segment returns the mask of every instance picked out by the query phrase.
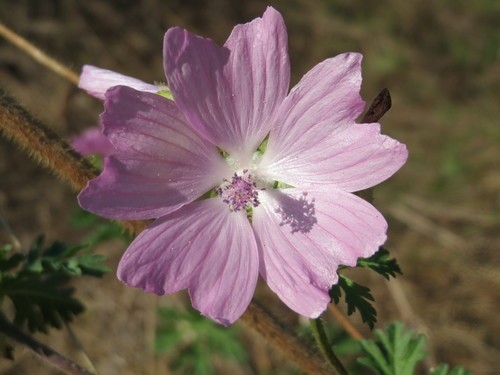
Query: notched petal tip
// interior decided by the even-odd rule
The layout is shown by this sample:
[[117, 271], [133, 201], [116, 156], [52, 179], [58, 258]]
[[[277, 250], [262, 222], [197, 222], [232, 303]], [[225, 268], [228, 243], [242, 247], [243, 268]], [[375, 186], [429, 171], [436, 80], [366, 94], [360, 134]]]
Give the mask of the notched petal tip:
[[161, 295], [187, 289], [192, 301], [192, 305], [204, 315], [225, 326], [230, 325], [242, 315], [250, 302], [253, 295], [258, 277], [258, 253], [254, 236], [245, 214], [238, 215], [229, 212], [226, 205], [218, 199], [207, 199], [184, 206], [174, 213], [158, 219], [137, 237], [129, 247], [120, 262], [118, 269], [118, 278], [128, 285]]

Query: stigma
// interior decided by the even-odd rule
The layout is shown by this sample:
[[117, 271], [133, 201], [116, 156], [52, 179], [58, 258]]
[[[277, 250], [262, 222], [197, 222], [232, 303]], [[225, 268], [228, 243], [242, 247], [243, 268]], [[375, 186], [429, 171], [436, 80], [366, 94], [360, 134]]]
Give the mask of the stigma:
[[259, 190], [265, 190], [262, 188], [258, 188], [254, 178], [248, 171], [248, 169], [244, 169], [241, 173], [241, 175], [235, 172], [231, 179], [232, 180], [224, 179], [222, 184], [218, 187], [215, 190], [219, 197], [221, 197], [223, 201], [228, 204], [230, 211], [236, 212], [258, 206], [260, 204], [258, 194]]

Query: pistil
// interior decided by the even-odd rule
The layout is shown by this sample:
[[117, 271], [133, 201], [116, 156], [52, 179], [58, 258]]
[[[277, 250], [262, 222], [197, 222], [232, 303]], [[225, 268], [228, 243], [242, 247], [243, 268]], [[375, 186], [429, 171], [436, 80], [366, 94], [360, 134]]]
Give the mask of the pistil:
[[224, 183], [215, 189], [217, 193], [229, 207], [230, 211], [234, 212], [253, 207], [257, 207], [260, 203], [258, 197], [259, 190], [264, 190], [258, 188], [252, 175], [248, 173], [248, 169], [244, 169], [241, 176], [235, 172], [230, 181], [224, 178]]

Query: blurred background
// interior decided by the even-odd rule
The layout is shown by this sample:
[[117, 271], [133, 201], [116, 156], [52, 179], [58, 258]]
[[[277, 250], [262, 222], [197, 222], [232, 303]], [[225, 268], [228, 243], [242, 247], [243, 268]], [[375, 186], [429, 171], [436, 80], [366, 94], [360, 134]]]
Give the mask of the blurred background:
[[[397, 319], [429, 337], [429, 366], [439, 362], [461, 364], [478, 374], [497, 374], [500, 357], [500, 168], [500, 91], [500, 2], [493, 0], [394, 1], [330, 0], [243, 1], [219, 0], [116, 0], [112, 1], [6, 0], [0, 1], [0, 21], [78, 73], [84, 63], [95, 65], [152, 82], [164, 81], [162, 62], [163, 33], [171, 26], [181, 26], [223, 44], [233, 26], [260, 16], [269, 4], [280, 10], [288, 27], [293, 86], [315, 63], [348, 50], [364, 54], [362, 96], [369, 103], [384, 86], [390, 90], [394, 107], [382, 118], [383, 132], [407, 144], [411, 156], [403, 169], [375, 190], [375, 205], [390, 221], [388, 248], [398, 260], [404, 273], [396, 283], [358, 271], [353, 277], [373, 289], [380, 326]], [[85, 281], [77, 285], [79, 294], [89, 309], [73, 325], [77, 336], [100, 374], [290, 374], [295, 372], [277, 352], [262, 345], [261, 339], [239, 325], [224, 333], [193, 316], [187, 318], [183, 295], [158, 299], [121, 286], [112, 272], [102, 280]], [[25, 247], [41, 232], [50, 240], [60, 239], [76, 243], [86, 234], [70, 223], [77, 208], [75, 196], [66, 185], [27, 158], [26, 154], [0, 137], [0, 212]], [[39, 64], [0, 37], [0, 86], [65, 139], [95, 124], [103, 105]], [[57, 374], [24, 351], [16, 349], [16, 363], [0, 359], [0, 374]], [[76, 360], [82, 354], [65, 331], [39, 337]], [[113, 270], [126, 245], [116, 239], [96, 249], [109, 257], [108, 264]], [[260, 293], [284, 320], [301, 324], [262, 287]], [[351, 320], [368, 338], [370, 333], [355, 314]], [[156, 335], [158, 325], [168, 332]], [[162, 314], [155, 313], [158, 306], [165, 306]]]

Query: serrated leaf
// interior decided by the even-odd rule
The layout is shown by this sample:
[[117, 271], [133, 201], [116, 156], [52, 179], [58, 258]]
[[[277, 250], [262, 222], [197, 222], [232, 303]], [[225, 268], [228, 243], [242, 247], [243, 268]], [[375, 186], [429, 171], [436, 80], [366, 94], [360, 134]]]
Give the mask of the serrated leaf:
[[[5, 296], [11, 300], [14, 306], [14, 323], [20, 326], [26, 324], [31, 332], [41, 331], [46, 333], [49, 326], [61, 328], [64, 322], [71, 321], [74, 316], [82, 312], [84, 307], [73, 295], [75, 290], [68, 284], [72, 277], [84, 275], [100, 276], [105, 272], [105, 268], [102, 264], [104, 257], [88, 253], [84, 246], [70, 246], [61, 242], [55, 242], [43, 249], [43, 237], [39, 236], [33, 243], [27, 254], [19, 252], [13, 253], [8, 257], [3, 254], [0, 258], [0, 302]], [[17, 267], [12, 267], [13, 263]]]
[[374, 299], [369, 288], [356, 283], [352, 280], [343, 275], [339, 275], [339, 282], [330, 289], [330, 296], [335, 303], [338, 304], [343, 292], [348, 311], [347, 312], [349, 316], [357, 310], [360, 314], [363, 322], [367, 324], [372, 329], [377, 320], [376, 311], [370, 301], [374, 301]]
[[74, 316], [84, 311], [83, 305], [79, 301], [72, 297], [74, 289], [66, 285], [70, 277], [62, 275], [53, 275], [55, 276], [42, 278], [36, 277], [27, 277], [18, 279], [4, 285], [5, 293], [13, 302], [15, 309], [14, 323], [19, 326], [27, 323], [28, 329], [32, 332], [41, 331], [46, 333], [49, 325], [58, 328], [62, 328], [62, 322], [71, 321]]
[[425, 348], [426, 342], [425, 336], [421, 335], [415, 336], [412, 330], [405, 330], [403, 323], [397, 322], [386, 326], [385, 331], [375, 330], [375, 340], [361, 340], [362, 352], [368, 356], [358, 358], [358, 362], [370, 368], [380, 375], [413, 375], [416, 364], [426, 356]]
[[461, 366], [457, 366], [450, 371], [450, 368], [448, 364], [441, 364], [436, 368], [431, 370], [430, 375], [473, 375], [472, 373]]
[[396, 278], [396, 274], [402, 274], [401, 270], [395, 258], [390, 258], [389, 251], [382, 247], [375, 253], [375, 254], [368, 258], [360, 258], [357, 263], [357, 267], [369, 268], [383, 276], [387, 279], [390, 279], [391, 276]]

